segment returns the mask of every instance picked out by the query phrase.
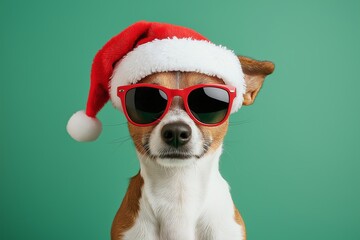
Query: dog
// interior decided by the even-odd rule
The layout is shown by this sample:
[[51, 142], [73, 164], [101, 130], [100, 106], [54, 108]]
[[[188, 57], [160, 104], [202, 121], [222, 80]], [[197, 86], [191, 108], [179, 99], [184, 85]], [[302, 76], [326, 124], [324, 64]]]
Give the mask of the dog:
[[246, 240], [245, 224], [231, 197], [228, 185], [219, 172], [219, 164], [223, 143], [229, 124], [229, 115], [244, 105], [252, 105], [266, 77], [274, 71], [274, 64], [269, 61], [259, 61], [243, 56], [237, 56], [222, 47], [216, 46], [209, 42], [192, 30], [167, 24], [140, 22], [130, 27], [112, 39], [99, 51], [94, 60], [91, 76], [91, 84], [86, 112], [80, 111], [72, 116], [67, 126], [68, 131], [73, 138], [79, 141], [89, 141], [97, 138], [101, 130], [101, 125], [95, 116], [109, 98], [115, 107], [123, 111], [128, 121], [128, 127], [140, 164], [140, 172], [131, 178], [128, 189], [112, 223], [111, 240]]
[[[198, 125], [189, 117], [184, 108], [182, 98], [173, 102], [169, 111], [157, 125], [146, 127], [138, 127], [130, 123], [128, 125], [130, 134], [135, 145], [140, 163], [141, 169], [139, 173], [131, 179], [127, 192], [113, 222], [111, 234], [113, 240], [126, 239], [160, 239], [164, 240], [197, 239], [201, 240], [214, 239], [246, 239], [245, 224], [230, 195], [228, 185], [219, 172], [218, 166], [222, 149], [223, 141], [228, 128], [228, 120], [216, 127], [209, 127]], [[180, 72], [168, 72], [166, 73], [157, 73], [144, 78], [139, 82], [158, 85], [173, 89], [182, 89], [200, 84], [225, 84], [221, 79], [193, 72], [188, 73]], [[252, 105], [263, 83], [265, 77], [273, 72], [275, 66], [270, 62], [260, 62], [244, 57], [238, 57], [245, 75], [247, 90], [244, 96], [243, 105]]]

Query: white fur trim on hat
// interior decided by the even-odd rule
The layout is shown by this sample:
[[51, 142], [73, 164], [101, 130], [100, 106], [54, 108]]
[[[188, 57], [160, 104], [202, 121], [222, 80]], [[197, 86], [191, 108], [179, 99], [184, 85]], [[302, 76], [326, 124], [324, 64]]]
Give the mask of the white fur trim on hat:
[[110, 97], [114, 106], [121, 110], [121, 102], [117, 95], [117, 86], [133, 84], [152, 73], [172, 71], [195, 72], [202, 73], [211, 76], [215, 76], [221, 78], [226, 84], [236, 87], [237, 93], [237, 97], [235, 98], [231, 112], [235, 112], [241, 107], [243, 100], [243, 95], [245, 92], [245, 84], [244, 77], [238, 57], [232, 51], [204, 40], [196, 40], [188, 38], [182, 39], [173, 38], [169, 39], [155, 40], [154, 41], [140, 45], [132, 51], [127, 54], [115, 67], [110, 83]]
[[97, 139], [100, 134], [102, 130], [102, 126], [100, 121], [98, 119], [90, 117], [86, 115], [85, 111], [82, 110], [75, 113], [72, 116], [69, 120], [66, 128], [71, 137], [76, 140], [80, 142], [93, 141]]

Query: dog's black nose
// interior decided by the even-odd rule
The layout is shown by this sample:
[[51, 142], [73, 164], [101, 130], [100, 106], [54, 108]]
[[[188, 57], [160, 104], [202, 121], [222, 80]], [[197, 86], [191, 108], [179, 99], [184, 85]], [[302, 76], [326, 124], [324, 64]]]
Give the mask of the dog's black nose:
[[161, 131], [161, 136], [164, 142], [173, 147], [177, 148], [184, 145], [190, 141], [191, 137], [191, 130], [190, 126], [183, 122], [175, 122], [164, 125]]

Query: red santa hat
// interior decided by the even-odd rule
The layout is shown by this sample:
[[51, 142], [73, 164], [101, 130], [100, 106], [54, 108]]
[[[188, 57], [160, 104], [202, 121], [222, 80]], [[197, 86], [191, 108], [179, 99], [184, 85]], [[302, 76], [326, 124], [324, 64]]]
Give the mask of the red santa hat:
[[231, 51], [222, 46], [214, 44], [198, 33], [188, 28], [169, 24], [141, 21], [130, 26], [108, 41], [96, 55], [93, 62], [91, 72], [91, 81], [86, 110], [77, 112], [68, 120], [67, 131], [76, 141], [94, 141], [100, 134], [102, 129], [101, 124], [96, 115], [110, 98], [115, 107], [121, 110], [121, 103], [116, 92], [118, 86], [133, 84], [152, 73], [172, 71], [196, 72], [221, 78], [225, 83], [236, 87], [237, 93], [231, 112], [235, 112], [241, 107], [245, 90], [244, 74], [237, 56]]

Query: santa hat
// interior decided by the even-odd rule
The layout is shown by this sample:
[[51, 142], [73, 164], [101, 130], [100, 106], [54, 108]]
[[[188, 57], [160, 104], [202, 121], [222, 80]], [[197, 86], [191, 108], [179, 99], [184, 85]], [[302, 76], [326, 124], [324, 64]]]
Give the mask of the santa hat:
[[241, 107], [245, 90], [244, 76], [237, 56], [231, 51], [222, 46], [213, 44], [207, 39], [193, 30], [184, 27], [162, 23], [140, 21], [130, 26], [108, 41], [96, 55], [93, 62], [91, 72], [91, 81], [86, 110], [76, 112], [70, 119], [67, 125], [67, 131], [76, 141], [94, 141], [100, 134], [102, 129], [101, 124], [96, 115], [110, 98], [114, 106], [121, 110], [121, 103], [116, 92], [118, 86], [133, 84], [152, 73], [172, 71], [196, 72], [221, 78], [225, 83], [236, 87], [237, 93], [231, 112], [235, 112]]

